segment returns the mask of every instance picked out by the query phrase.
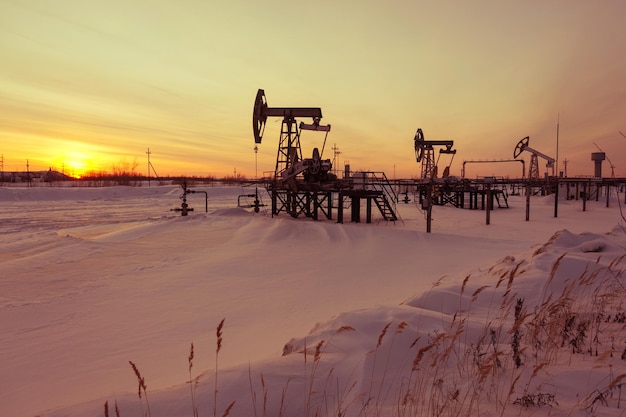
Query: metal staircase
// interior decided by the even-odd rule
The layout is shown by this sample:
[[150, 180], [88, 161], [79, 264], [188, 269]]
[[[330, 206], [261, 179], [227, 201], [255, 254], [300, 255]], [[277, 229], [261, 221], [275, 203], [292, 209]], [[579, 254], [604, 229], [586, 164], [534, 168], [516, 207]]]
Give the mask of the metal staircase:
[[508, 192], [505, 184], [503, 183], [498, 183], [498, 184], [495, 189], [494, 187], [493, 194], [494, 196], [499, 208], [509, 208], [508, 203]]
[[386, 176], [384, 172], [362, 172], [364, 183], [372, 192], [372, 197], [382, 216], [385, 221], [394, 221], [398, 220], [397, 209], [398, 196], [393, 187]]

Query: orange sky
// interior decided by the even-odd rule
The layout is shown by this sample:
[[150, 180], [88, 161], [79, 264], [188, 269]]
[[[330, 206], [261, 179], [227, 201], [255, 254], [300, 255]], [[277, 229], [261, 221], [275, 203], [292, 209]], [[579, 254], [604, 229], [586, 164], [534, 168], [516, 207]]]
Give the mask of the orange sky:
[[[151, 148], [151, 163], [160, 175], [232, 175], [235, 171], [254, 178], [256, 170], [251, 112], [257, 89], [264, 88], [270, 107], [322, 107], [324, 123], [332, 125], [323, 157], [332, 159], [331, 145], [339, 147], [338, 168], [349, 162], [353, 170], [383, 171], [391, 178], [418, 176], [421, 168], [414, 159], [413, 135], [421, 127], [427, 139], [454, 139], [456, 151], [450, 174], [459, 176], [463, 160], [510, 160], [518, 140], [530, 135], [530, 146], [555, 158], [556, 154], [556, 124], [560, 118], [559, 161], [568, 160], [567, 175], [593, 175], [590, 154], [600, 146], [615, 166], [615, 176], [626, 176], [626, 126], [626, 3], [622, 0], [590, 1], [422, 1], [416, 0], [360, 1], [206, 0], [1, 0], [0, 9], [0, 149], [5, 171], [24, 170], [28, 158], [31, 170], [54, 168], [78, 175], [84, 170], [111, 171], [114, 164], [137, 162], [138, 171], [147, 173], [147, 148]], [[274, 170], [281, 120], [269, 119], [258, 153], [258, 173]], [[469, 164], [465, 176], [500, 175], [521, 176], [519, 163]], [[319, 133], [303, 132], [301, 142], [305, 158], [324, 139]], [[451, 159], [443, 154], [439, 165], [448, 165]], [[610, 176], [609, 163], [604, 164], [604, 175]]]

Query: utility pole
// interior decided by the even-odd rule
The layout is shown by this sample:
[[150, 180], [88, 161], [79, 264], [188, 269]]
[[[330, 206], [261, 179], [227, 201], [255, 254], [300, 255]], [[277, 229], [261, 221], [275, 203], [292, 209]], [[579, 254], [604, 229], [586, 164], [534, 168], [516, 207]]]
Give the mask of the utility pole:
[[148, 186], [150, 186], [150, 155], [151, 153], [149, 147], [146, 153], [147, 155], [147, 161], [148, 159], [147, 168]]
[[337, 168], [336, 163], [337, 155], [341, 154], [341, 151], [340, 153], [339, 149], [335, 143], [332, 148], [333, 152], [333, 160], [332, 164], [334, 168], [335, 174], [336, 176], [337, 174]]
[[148, 147], [148, 151], [146, 153], [148, 156], [148, 184], [150, 187], [150, 172], [154, 173], [155, 174], [155, 178], [158, 179], [159, 178], [158, 174], [155, 169], [153, 165], [150, 160], [150, 154], [152, 153]]
[[558, 169], [559, 165], [558, 166], [559, 156], [559, 134], [560, 116], [559, 112], [557, 116], [556, 137], [556, 156], [555, 160], [556, 168], [556, 174], [554, 178], [555, 182], [555, 193], [554, 214], [554, 218], [558, 217], [558, 210], [559, 188], [559, 173]]

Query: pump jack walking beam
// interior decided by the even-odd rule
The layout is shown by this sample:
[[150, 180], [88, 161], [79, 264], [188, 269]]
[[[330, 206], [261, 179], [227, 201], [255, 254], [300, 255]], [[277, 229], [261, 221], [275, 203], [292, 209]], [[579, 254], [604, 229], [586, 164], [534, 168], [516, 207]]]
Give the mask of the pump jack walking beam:
[[[322, 113], [321, 108], [291, 107], [268, 107], [266, 97], [263, 89], [258, 89], [256, 97], [253, 112], [253, 127], [255, 143], [261, 143], [266, 122], [268, 117], [281, 117], [285, 120], [290, 120], [295, 121], [296, 118], [305, 117], [311, 117], [313, 120], [311, 127], [319, 126], [319, 122], [322, 117]], [[319, 129], [311, 128], [308, 130], [317, 130]]]

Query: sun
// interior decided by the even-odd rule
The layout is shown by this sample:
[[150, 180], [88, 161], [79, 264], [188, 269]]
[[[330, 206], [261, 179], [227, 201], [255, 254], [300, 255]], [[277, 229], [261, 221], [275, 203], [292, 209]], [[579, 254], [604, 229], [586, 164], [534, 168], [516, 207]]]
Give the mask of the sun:
[[90, 156], [81, 152], [71, 151], [61, 156], [55, 161], [58, 167], [57, 169], [66, 175], [78, 179], [84, 176], [88, 173], [96, 171], [90, 157]]
[[68, 175], [75, 178], [80, 178], [85, 175], [88, 171], [87, 164], [81, 161], [73, 160], [69, 160], [66, 165], [65, 172]]

